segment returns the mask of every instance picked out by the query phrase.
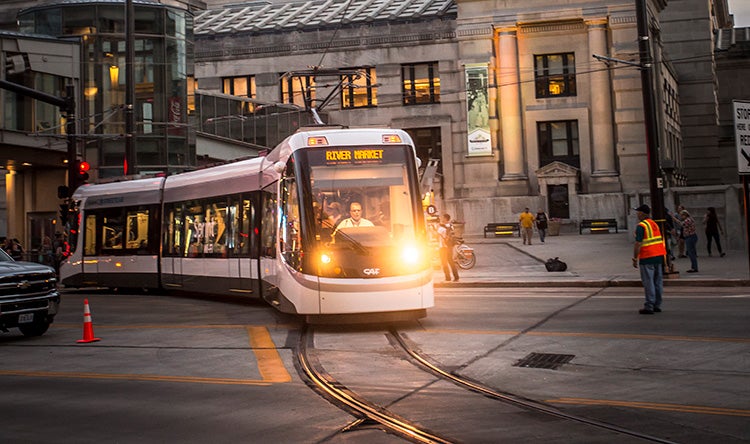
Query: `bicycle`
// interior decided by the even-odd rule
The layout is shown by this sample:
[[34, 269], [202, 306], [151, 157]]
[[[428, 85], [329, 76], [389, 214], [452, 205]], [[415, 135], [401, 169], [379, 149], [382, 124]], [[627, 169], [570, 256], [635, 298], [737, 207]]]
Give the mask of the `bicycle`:
[[455, 237], [456, 242], [453, 248], [453, 259], [459, 268], [466, 270], [474, 267], [476, 263], [476, 257], [473, 248], [465, 244], [462, 238]]

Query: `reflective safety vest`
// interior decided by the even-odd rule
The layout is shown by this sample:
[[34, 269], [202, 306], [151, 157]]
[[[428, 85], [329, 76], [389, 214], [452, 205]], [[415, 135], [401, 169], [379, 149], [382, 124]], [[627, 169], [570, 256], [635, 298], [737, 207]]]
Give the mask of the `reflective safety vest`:
[[638, 224], [644, 228], [644, 236], [641, 242], [639, 253], [639, 259], [643, 259], [666, 255], [666, 248], [658, 226], [652, 219], [645, 219]]

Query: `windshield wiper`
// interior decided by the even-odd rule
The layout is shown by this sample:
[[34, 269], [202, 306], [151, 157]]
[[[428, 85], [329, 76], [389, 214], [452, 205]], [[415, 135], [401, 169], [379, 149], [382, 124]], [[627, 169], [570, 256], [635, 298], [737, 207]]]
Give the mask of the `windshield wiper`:
[[350, 243], [354, 250], [359, 252], [365, 255], [369, 255], [370, 252], [368, 248], [363, 245], [362, 243], [355, 239], [350, 235], [337, 229], [332, 233], [332, 239], [336, 236], [340, 235]]

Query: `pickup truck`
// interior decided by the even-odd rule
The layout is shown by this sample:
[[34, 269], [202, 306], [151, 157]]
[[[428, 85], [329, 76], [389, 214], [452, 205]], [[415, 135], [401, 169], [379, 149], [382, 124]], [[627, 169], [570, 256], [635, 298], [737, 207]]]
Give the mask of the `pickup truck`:
[[24, 336], [40, 336], [46, 332], [58, 311], [60, 300], [60, 295], [57, 289], [57, 277], [53, 268], [36, 263], [16, 261], [0, 248], [0, 331], [9, 332], [9, 328], [17, 327]]

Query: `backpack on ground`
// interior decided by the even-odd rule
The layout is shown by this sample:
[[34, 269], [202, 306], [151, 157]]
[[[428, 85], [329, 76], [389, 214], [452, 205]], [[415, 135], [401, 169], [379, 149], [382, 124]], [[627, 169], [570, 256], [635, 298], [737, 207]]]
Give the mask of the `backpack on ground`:
[[559, 259], [558, 257], [553, 258], [555, 259], [550, 258], [545, 262], [545, 266], [548, 272], [562, 272], [567, 270], [567, 264]]

